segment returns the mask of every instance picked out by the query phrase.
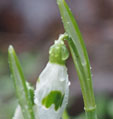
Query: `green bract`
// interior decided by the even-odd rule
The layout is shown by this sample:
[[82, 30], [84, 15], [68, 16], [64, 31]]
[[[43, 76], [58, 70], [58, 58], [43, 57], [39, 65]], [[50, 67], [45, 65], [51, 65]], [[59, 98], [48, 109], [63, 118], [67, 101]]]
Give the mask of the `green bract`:
[[68, 36], [64, 34], [62, 35], [60, 35], [59, 39], [55, 41], [55, 43], [51, 48], [50, 46], [49, 56], [50, 54], [49, 58], [49, 62], [58, 64], [63, 65], [64, 65], [66, 60], [69, 56], [69, 53], [65, 45], [63, 40]]

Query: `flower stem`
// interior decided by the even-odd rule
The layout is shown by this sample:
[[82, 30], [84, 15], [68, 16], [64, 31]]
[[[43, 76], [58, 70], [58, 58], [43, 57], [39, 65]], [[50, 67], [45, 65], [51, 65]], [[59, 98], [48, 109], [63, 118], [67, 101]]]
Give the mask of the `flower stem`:
[[85, 111], [86, 119], [97, 119], [96, 109], [93, 110]]

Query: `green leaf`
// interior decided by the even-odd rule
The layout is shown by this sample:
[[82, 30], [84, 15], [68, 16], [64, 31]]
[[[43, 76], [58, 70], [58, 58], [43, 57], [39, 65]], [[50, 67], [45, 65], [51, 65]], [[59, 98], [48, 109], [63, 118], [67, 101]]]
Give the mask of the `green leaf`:
[[65, 30], [69, 37], [67, 40], [68, 40], [68, 44], [70, 48], [73, 59], [77, 72], [80, 82], [82, 92], [85, 106], [85, 111], [89, 111], [94, 110], [96, 109], [95, 100], [93, 91], [92, 80], [90, 68], [90, 65], [88, 56], [87, 52], [83, 39], [76, 21], [72, 14], [72, 13], [67, 4], [65, 1], [66, 0], [57, 0], [57, 4], [58, 4], [60, 10], [61, 16], [64, 26]]
[[34, 119], [33, 109], [33, 105], [31, 100], [31, 96], [29, 95], [31, 95], [29, 89], [27, 87], [23, 72], [22, 71], [19, 61], [14, 50], [12, 46], [9, 46], [8, 53], [9, 65], [11, 73], [11, 76], [13, 80], [16, 91], [16, 94], [20, 105], [23, 113], [24, 119]]

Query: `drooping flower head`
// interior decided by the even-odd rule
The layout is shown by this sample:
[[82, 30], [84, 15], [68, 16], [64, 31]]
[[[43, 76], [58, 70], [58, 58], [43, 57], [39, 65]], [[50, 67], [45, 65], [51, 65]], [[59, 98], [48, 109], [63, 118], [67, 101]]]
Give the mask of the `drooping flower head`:
[[49, 53], [49, 61], [47, 64], [47, 65], [40, 75], [38, 79], [38, 81], [36, 85], [35, 97], [36, 111], [35, 116], [36, 114], [36, 119], [60, 119], [65, 108], [67, 103], [68, 103], [69, 84], [68, 78], [67, 69], [65, 65], [65, 62], [69, 55], [68, 51], [65, 45], [63, 40], [65, 37], [65, 35], [61, 35], [58, 40], [56, 40], [53, 46], [51, 46]]

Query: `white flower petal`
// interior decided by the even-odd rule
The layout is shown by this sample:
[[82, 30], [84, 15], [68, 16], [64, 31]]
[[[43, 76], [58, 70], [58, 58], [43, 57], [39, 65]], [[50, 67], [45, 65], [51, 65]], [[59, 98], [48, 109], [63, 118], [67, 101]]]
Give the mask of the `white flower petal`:
[[[36, 119], [60, 119], [68, 101], [69, 88], [69, 84], [67, 72], [67, 69], [65, 65], [61, 65], [57, 64], [48, 63], [44, 70], [43, 71], [40, 75], [39, 78], [39, 82], [37, 82], [35, 94], [35, 103], [37, 106], [37, 115]], [[63, 101], [61, 105], [62, 106], [57, 109], [59, 110], [55, 110], [55, 105], [54, 103], [50, 106], [48, 108], [44, 105], [42, 103], [43, 99], [51, 93], [51, 91], [58, 91], [63, 95], [64, 95]]]

